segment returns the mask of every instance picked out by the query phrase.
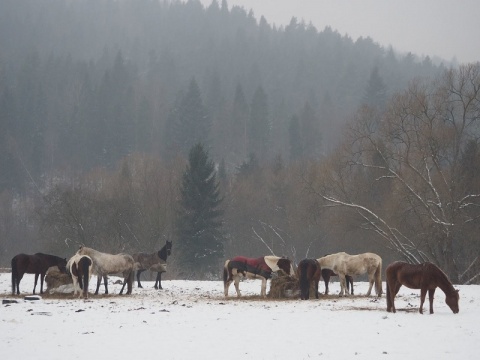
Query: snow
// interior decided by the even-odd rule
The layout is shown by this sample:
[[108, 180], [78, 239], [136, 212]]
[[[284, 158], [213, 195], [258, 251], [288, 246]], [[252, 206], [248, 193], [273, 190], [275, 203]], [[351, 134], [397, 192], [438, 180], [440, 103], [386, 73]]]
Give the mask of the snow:
[[[419, 291], [402, 287], [396, 299], [397, 314], [386, 313], [386, 298], [364, 297], [369, 284], [363, 282], [355, 283], [355, 296], [346, 298], [331, 295], [315, 300], [266, 300], [259, 297], [261, 281], [245, 280], [240, 285], [244, 298], [237, 299], [232, 284], [228, 300], [223, 297], [223, 283], [219, 281], [189, 281], [171, 280], [162, 282], [163, 290], [155, 290], [152, 282], [142, 281], [143, 289], [134, 287], [132, 296], [118, 295], [121, 286], [113, 284], [114, 278], [109, 281], [109, 295], [91, 296], [87, 301], [67, 295], [44, 295], [40, 300], [28, 301], [23, 298], [33, 290], [33, 275], [26, 274], [20, 284], [21, 296], [12, 296], [10, 274], [3, 272], [0, 276], [0, 297], [4, 300], [16, 300], [17, 303], [3, 304], [0, 313], [1, 359], [79, 359], [92, 358], [105, 359], [274, 359], [425, 359], [473, 359], [480, 337], [480, 285], [456, 286], [460, 291], [460, 314], [453, 314], [446, 304], [443, 292], [437, 289], [433, 315], [428, 314], [428, 299], [424, 308], [424, 316], [418, 313]], [[330, 285], [330, 294], [339, 294], [339, 282]], [[97, 280], [92, 277], [91, 294]]]

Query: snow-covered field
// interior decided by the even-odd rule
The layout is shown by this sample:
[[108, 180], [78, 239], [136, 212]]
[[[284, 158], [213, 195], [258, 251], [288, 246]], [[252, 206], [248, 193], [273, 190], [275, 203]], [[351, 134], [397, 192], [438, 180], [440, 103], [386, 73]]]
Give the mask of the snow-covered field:
[[[460, 290], [460, 313], [454, 315], [444, 302], [445, 296], [441, 290], [437, 289], [433, 315], [429, 315], [427, 299], [424, 316], [418, 313], [419, 291], [402, 287], [396, 300], [397, 314], [386, 313], [386, 298], [365, 297], [367, 283], [355, 283], [355, 297], [342, 298], [332, 295], [315, 300], [265, 300], [258, 297], [261, 282], [250, 280], [239, 284], [245, 298], [223, 298], [223, 283], [214, 281], [162, 281], [164, 290], [153, 290], [153, 282], [143, 281], [143, 289], [134, 287], [132, 296], [119, 296], [120, 285], [109, 284], [110, 296], [90, 296], [90, 300], [72, 299], [71, 295], [55, 296], [46, 295], [39, 301], [25, 301], [23, 295], [31, 294], [34, 276], [26, 274], [20, 285], [22, 296], [12, 297], [10, 273], [1, 273], [0, 278], [0, 297], [4, 300], [17, 300], [17, 303], [3, 304], [0, 313], [0, 359], [273, 359], [472, 359], [477, 358], [480, 335], [480, 285], [457, 286]], [[339, 283], [331, 283], [330, 294], [338, 294]], [[91, 293], [96, 282], [92, 277]], [[229, 294], [235, 294], [233, 284]]]

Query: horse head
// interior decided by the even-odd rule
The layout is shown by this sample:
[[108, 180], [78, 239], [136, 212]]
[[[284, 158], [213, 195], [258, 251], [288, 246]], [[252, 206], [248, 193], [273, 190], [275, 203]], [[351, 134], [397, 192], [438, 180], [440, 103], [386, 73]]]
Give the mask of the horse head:
[[67, 267], [66, 269], [67, 264], [67, 260], [68, 259], [64, 258], [57, 264], [58, 269], [59, 267], [60, 272], [65, 273], [67, 273]]
[[292, 263], [290, 259], [283, 257], [279, 259], [278, 258], [277, 264], [278, 268], [284, 272], [288, 275], [294, 275], [294, 272]]
[[167, 239], [166, 243], [166, 247], [167, 255], [170, 256], [171, 254], [172, 245], [172, 241], [168, 241]]
[[459, 312], [459, 303], [458, 305], [459, 299], [459, 290], [454, 289], [456, 290], [452, 292], [447, 295], [445, 301], [446, 303], [450, 308], [454, 314], [460, 313]]

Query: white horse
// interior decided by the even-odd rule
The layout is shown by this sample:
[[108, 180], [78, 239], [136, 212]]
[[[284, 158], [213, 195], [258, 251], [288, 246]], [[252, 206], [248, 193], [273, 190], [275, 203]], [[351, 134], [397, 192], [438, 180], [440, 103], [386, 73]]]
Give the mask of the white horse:
[[266, 256], [258, 258], [248, 258], [240, 256], [237, 256], [225, 262], [223, 278], [224, 282], [224, 294], [226, 298], [228, 295], [228, 288], [233, 281], [234, 283], [238, 298], [240, 297], [239, 282], [241, 277], [244, 277], [252, 279], [262, 279], [261, 296], [266, 297], [266, 285], [267, 281], [271, 276], [272, 272], [283, 270], [287, 275], [293, 275], [294, 273], [293, 267], [290, 259], [274, 256]]
[[346, 275], [353, 276], [368, 274], [369, 284], [369, 288], [366, 295], [370, 296], [372, 288], [375, 282], [375, 290], [378, 297], [382, 296], [382, 261], [381, 257], [373, 253], [366, 253], [355, 255], [350, 255], [344, 252], [340, 252], [322, 257], [316, 260], [320, 263], [321, 269], [329, 269], [337, 273], [340, 279], [341, 290], [339, 296], [348, 295], [348, 291], [346, 289], [346, 283], [345, 279]]
[[88, 297], [88, 292], [89, 282], [92, 275], [92, 271], [93, 263], [92, 259], [86, 255], [80, 255], [76, 254], [70, 258], [67, 264], [67, 268], [72, 278], [74, 291], [73, 296], [77, 296], [76, 295], [78, 291], [79, 297], [83, 296], [82, 295], [82, 289], [83, 291], [83, 295], [86, 300]]
[[105, 289], [105, 294], [108, 294], [107, 279], [107, 275], [122, 273], [124, 278], [123, 285], [120, 294], [122, 294], [126, 283], [128, 286], [127, 294], [131, 294], [132, 290], [133, 278], [135, 261], [131, 255], [122, 253], [114, 255], [113, 254], [103, 253], [93, 249], [83, 246], [82, 245], [76, 254], [81, 255], [88, 255], [93, 261], [93, 268], [92, 270], [93, 274], [97, 275], [97, 285], [95, 295], [97, 295], [99, 290], [100, 284], [103, 276]]

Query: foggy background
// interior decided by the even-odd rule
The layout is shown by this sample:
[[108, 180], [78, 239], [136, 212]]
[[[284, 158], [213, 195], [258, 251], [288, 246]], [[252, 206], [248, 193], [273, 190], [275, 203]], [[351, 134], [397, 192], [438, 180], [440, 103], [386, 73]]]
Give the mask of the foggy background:
[[[360, 37], [369, 37], [383, 46], [392, 45], [397, 51], [405, 53], [412, 52], [419, 55], [442, 58], [449, 61], [455, 59], [460, 62], [475, 62], [480, 60], [480, 47], [476, 46], [480, 32], [480, 23], [477, 18], [480, 11], [480, 2], [473, 0], [428, 0], [420, 1], [410, 0], [400, 1], [366, 0], [359, 1], [353, 0], [299, 0], [295, 1], [283, 0], [231, 0], [228, 5], [239, 5], [248, 10], [253, 9], [256, 17], [265, 16], [269, 22], [279, 25], [287, 25], [293, 17], [310, 22], [320, 30], [329, 25], [343, 35], [347, 34], [355, 40]], [[211, 0], [202, 0], [203, 4], [209, 5]]]

